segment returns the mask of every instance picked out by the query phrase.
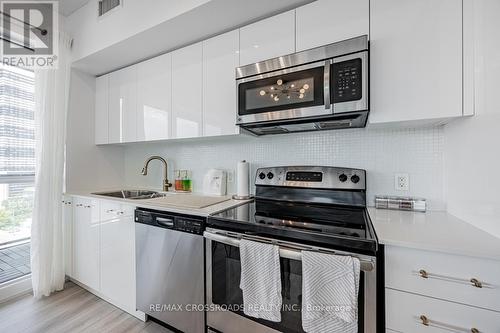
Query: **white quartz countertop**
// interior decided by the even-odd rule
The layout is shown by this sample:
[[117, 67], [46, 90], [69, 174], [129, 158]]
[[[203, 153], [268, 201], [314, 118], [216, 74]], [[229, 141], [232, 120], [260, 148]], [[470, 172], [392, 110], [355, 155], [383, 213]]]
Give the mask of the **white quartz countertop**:
[[[235, 200], [230, 197], [232, 196], [223, 196], [227, 200], [201, 208], [191, 208], [182, 206], [170, 205], [163, 200], [162, 197], [147, 199], [127, 199], [111, 197], [94, 194], [92, 193], [118, 191], [112, 189], [110, 190], [84, 191], [69, 191], [65, 193], [66, 195], [73, 196], [115, 201], [134, 206], [145, 208], [184, 214], [200, 216], [207, 216], [240, 205], [253, 200]], [[175, 193], [171, 195], [179, 196], [204, 195], [200, 193]]]
[[500, 260], [500, 239], [444, 211], [431, 211], [426, 213], [378, 209], [370, 207], [368, 211], [380, 243], [388, 245], [449, 253], [454, 254]]

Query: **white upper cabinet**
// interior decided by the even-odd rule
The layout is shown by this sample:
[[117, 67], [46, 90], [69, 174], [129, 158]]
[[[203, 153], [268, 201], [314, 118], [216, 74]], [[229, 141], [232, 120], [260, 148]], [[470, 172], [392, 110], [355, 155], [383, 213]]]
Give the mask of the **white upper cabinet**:
[[200, 42], [172, 52], [172, 94], [173, 134], [173, 138], [188, 138], [201, 136], [202, 130], [202, 43]]
[[235, 125], [236, 111], [236, 91], [235, 68], [239, 66], [239, 32], [236, 30], [215, 37], [207, 40], [203, 41], [203, 136], [210, 136], [235, 134], [239, 133], [238, 127]]
[[370, 31], [370, 96], [371, 102], [369, 123], [380, 123], [435, 119], [462, 116], [462, 0], [423, 0], [419, 1], [409, 0], [379, 0], [371, 2]]
[[268, 18], [246, 26], [240, 29], [240, 64], [245, 65], [289, 54], [295, 52], [295, 9], [287, 12]]
[[135, 65], [110, 73], [109, 76], [109, 129], [108, 138], [110, 143], [132, 142], [137, 140], [137, 66]]
[[343, 40], [363, 35], [369, 35], [369, 0], [319, 0], [296, 9], [296, 44], [297, 52]]
[[95, 144], [108, 144], [108, 86], [109, 76], [105, 75], [100, 77], [96, 78], [96, 88], [95, 111]]
[[146, 141], [168, 139], [172, 137], [171, 132], [171, 122], [172, 116], [171, 112], [172, 106], [172, 92], [171, 87], [172, 83], [171, 60], [171, 54], [168, 53], [137, 64], [137, 141]]

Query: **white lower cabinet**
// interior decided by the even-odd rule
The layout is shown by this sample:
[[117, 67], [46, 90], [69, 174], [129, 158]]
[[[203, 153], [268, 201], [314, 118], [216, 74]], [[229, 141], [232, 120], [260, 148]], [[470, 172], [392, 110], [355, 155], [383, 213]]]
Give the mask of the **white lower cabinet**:
[[500, 313], [495, 311], [487, 310], [461, 304], [413, 294], [391, 289], [386, 289], [386, 328], [405, 333], [415, 333], [426, 332], [433, 333], [456, 332], [477, 332], [500, 333]]
[[146, 319], [144, 314], [136, 309], [135, 237], [134, 206], [124, 205], [115, 201], [81, 197], [74, 197], [72, 201], [73, 211], [73, 235], [72, 250], [73, 265], [72, 274], [67, 274], [81, 285], [105, 300], [142, 320]]
[[101, 254], [100, 267], [101, 293], [114, 304], [121, 308], [125, 309], [129, 312], [135, 311], [136, 298], [135, 291], [135, 228], [133, 214], [133, 210], [127, 208], [120, 205], [120, 207], [114, 211], [114, 217], [101, 221], [100, 256]]
[[386, 328], [398, 332], [410, 333], [417, 332], [430, 332], [434, 333], [449, 332], [479, 332], [500, 333], [500, 261], [458, 255], [432, 251], [427, 251], [395, 246], [387, 246], [385, 252], [385, 264]]
[[63, 196], [62, 203], [62, 211], [63, 233], [63, 238], [64, 260], [64, 270], [66, 275], [71, 277], [73, 274], [73, 216], [73, 199], [69, 196]]
[[83, 284], [95, 290], [100, 290], [100, 267], [99, 263], [100, 257], [100, 232], [99, 209], [99, 200], [76, 197], [73, 201], [73, 272], [72, 277]]

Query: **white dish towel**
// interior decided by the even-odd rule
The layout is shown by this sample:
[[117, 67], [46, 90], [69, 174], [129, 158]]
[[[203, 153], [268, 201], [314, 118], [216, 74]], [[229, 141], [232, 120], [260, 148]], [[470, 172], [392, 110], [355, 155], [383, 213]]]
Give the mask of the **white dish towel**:
[[303, 278], [302, 285], [302, 325], [305, 332], [312, 333], [358, 333], [358, 299], [360, 272], [360, 264], [359, 259], [348, 256], [343, 256], [307, 251], [302, 251], [302, 274]]
[[243, 299], [244, 313], [249, 316], [276, 322], [281, 322], [281, 309], [282, 303], [279, 252], [279, 247], [275, 245], [251, 241], [242, 239], [240, 244], [241, 277], [240, 284], [243, 294]]

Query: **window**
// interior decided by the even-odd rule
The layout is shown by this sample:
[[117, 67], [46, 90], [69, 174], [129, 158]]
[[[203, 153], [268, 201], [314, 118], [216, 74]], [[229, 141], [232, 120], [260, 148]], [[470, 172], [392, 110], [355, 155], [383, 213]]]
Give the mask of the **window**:
[[0, 245], [26, 239], [30, 237], [31, 218], [32, 214], [34, 191], [35, 158], [34, 123], [34, 72], [16, 67], [0, 64]]

